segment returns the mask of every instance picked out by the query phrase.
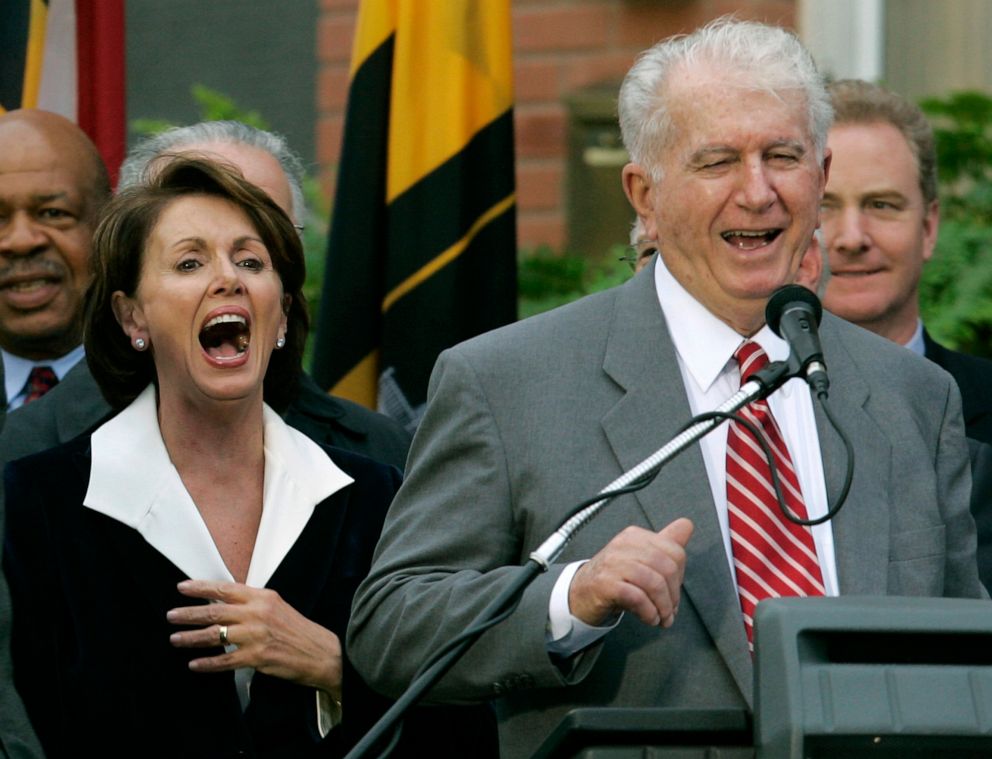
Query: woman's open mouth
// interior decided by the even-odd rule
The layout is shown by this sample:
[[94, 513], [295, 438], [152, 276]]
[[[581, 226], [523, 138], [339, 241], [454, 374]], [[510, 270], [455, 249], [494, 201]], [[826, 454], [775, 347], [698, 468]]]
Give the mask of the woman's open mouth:
[[236, 359], [242, 356], [247, 350], [250, 343], [250, 330], [247, 318], [239, 314], [227, 313], [211, 318], [200, 331], [199, 340], [207, 355], [216, 360], [221, 361]]

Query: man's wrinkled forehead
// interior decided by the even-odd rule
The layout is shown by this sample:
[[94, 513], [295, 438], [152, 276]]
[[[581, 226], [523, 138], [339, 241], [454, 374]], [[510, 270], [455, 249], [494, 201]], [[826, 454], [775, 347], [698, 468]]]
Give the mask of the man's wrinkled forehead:
[[185, 144], [172, 152], [199, 156], [207, 159], [228, 163], [238, 169], [247, 181], [264, 190], [281, 209], [295, 222], [292, 195], [288, 178], [278, 161], [274, 156], [264, 149], [242, 143], [210, 142]]
[[[17, 180], [16, 185], [32, 203], [43, 202], [47, 199], [68, 198], [74, 202], [99, 204], [107, 195], [109, 188], [105, 187], [102, 166], [95, 163], [100, 159], [90, 151], [80, 148], [82, 143], [71, 134], [59, 129], [45, 129], [29, 121], [17, 119], [8, 121], [0, 120], [0, 179]], [[6, 186], [14, 187], [9, 181]]]

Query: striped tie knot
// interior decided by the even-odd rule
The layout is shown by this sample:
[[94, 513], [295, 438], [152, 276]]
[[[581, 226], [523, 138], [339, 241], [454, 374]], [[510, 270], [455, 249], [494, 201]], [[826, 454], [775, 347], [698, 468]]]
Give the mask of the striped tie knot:
[[740, 368], [741, 380], [742, 384], [748, 381], [753, 374], [766, 366], [769, 362], [767, 355], [758, 343], [750, 341], [746, 341], [734, 352], [734, 357], [738, 362]]

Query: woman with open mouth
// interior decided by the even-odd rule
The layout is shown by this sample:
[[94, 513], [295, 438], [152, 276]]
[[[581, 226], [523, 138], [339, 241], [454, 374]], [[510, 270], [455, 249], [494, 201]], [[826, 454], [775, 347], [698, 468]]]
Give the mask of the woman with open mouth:
[[61, 447], [12, 463], [7, 472], [7, 541], [3, 559], [12, 593], [14, 680], [49, 757], [74, 755], [88, 747], [105, 756], [297, 756], [338, 754], [369, 726], [382, 705], [352, 671], [342, 648], [353, 591], [366, 572], [384, 514], [399, 481], [396, 470], [338, 450], [331, 453], [286, 425], [278, 415], [292, 398], [307, 329], [302, 247], [292, 223], [267, 195], [224, 166], [198, 159], [176, 158], [144, 186], [128, 189], [112, 201], [94, 237], [93, 281], [87, 297], [85, 347], [91, 370], [117, 413], [91, 433]]

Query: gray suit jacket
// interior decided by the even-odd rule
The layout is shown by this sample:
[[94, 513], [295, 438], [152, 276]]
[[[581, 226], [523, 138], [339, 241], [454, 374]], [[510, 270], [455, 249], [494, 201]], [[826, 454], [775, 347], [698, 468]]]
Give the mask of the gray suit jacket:
[[[92, 429], [104, 420], [111, 412], [85, 362], [81, 361], [42, 399], [11, 414], [0, 436], [0, 470], [8, 462], [64, 443]], [[359, 453], [403, 470], [410, 436], [397, 422], [349, 402], [328, 396], [305, 374], [301, 379], [300, 392], [285, 414], [286, 422], [320, 443]], [[13, 687], [9, 642], [10, 599], [5, 579], [0, 572], [0, 757], [26, 759], [43, 756], [40, 745], [26, 717], [23, 707]], [[4, 517], [3, 490], [0, 486], [0, 536]]]
[[[414, 440], [406, 479], [390, 511], [370, 574], [359, 590], [348, 634], [356, 666], [374, 687], [398, 693], [432, 651], [463, 630], [534, 548], [555, 530], [566, 511], [662, 446], [691, 415], [649, 267], [628, 284], [472, 340], [441, 355], [432, 377], [429, 408]], [[752, 667], [728, 562], [699, 447], [692, 446], [643, 491], [618, 499], [572, 541], [557, 565], [531, 585], [511, 617], [485, 634], [433, 692], [436, 699], [499, 699], [501, 749], [506, 756], [528, 756], [571, 707], [583, 705], [715, 707], [747, 707], [752, 701]], [[850, 496], [833, 524], [840, 589], [845, 594], [982, 596], [976, 571], [974, 524], [968, 511], [968, 464], [958, 392], [947, 373], [902, 348], [826, 314], [820, 331], [832, 380], [831, 409], [856, 448], [856, 464]], [[679, 516], [689, 516], [697, 528], [690, 542], [680, 612], [671, 629], [649, 628], [627, 614], [619, 627], [562, 671], [546, 653], [545, 629], [550, 591], [565, 562], [591, 556], [628, 524], [658, 530]], [[817, 408], [817, 423], [830, 502], [843, 482], [845, 459], [843, 445]]]

